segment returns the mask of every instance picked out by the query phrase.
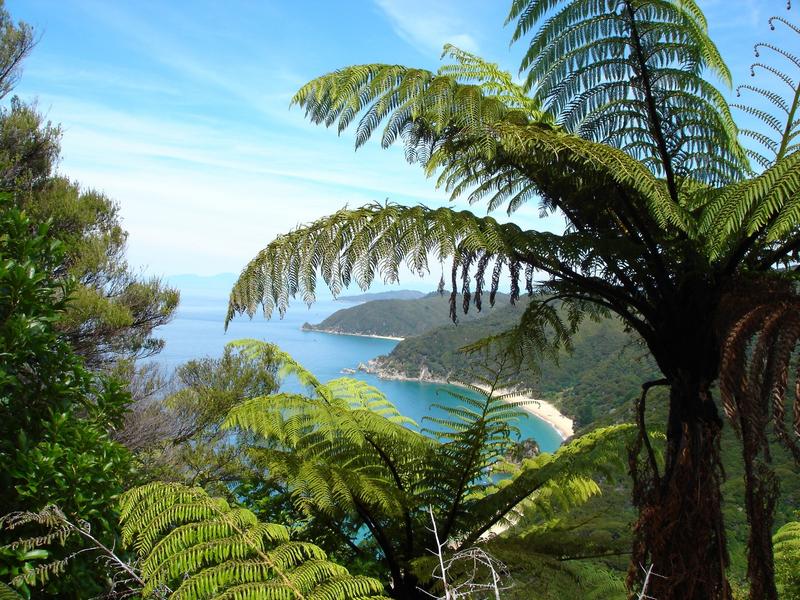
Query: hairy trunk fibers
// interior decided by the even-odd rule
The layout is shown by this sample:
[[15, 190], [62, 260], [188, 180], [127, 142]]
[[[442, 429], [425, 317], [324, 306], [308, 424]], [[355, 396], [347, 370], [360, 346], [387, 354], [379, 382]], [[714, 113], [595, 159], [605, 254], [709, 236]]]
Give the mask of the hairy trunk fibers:
[[[643, 569], [653, 567], [646, 595], [661, 600], [730, 600], [731, 592], [726, 576], [728, 561], [721, 503], [720, 483], [724, 475], [720, 462], [720, 438], [722, 423], [706, 383], [701, 382], [698, 378], [686, 377], [679, 381], [670, 380], [670, 405], [664, 473], [659, 475], [655, 459], [642, 464], [637, 456], [642, 445], [631, 453], [631, 472], [634, 484], [633, 500], [639, 511], [639, 518], [635, 526], [632, 562], [629, 568], [628, 582], [631, 589], [641, 591]], [[643, 424], [644, 392], [640, 407], [640, 428]], [[647, 437], [640, 439], [649, 445]]]
[[777, 479], [767, 464], [757, 460], [745, 464], [745, 475], [746, 509], [750, 528], [748, 542], [748, 578], [750, 585], [750, 600], [777, 600], [778, 596], [775, 581], [772, 533], [775, 505], [778, 495]]

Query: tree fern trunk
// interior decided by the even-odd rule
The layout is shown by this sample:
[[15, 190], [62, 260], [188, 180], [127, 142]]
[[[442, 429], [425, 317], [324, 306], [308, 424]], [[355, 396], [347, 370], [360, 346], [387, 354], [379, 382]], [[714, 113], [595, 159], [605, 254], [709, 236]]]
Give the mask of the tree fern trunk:
[[775, 580], [772, 534], [775, 504], [778, 496], [777, 481], [768, 464], [759, 460], [745, 458], [745, 493], [746, 509], [750, 528], [748, 540], [748, 580], [750, 584], [750, 600], [778, 600], [778, 595]]
[[646, 595], [661, 600], [728, 600], [732, 597], [726, 574], [729, 561], [727, 551], [721, 503], [720, 485], [723, 475], [720, 459], [720, 438], [722, 423], [707, 384], [697, 374], [685, 373], [672, 378], [664, 475], [638, 479], [634, 487], [634, 502], [641, 512], [634, 533], [633, 559], [629, 573], [629, 584], [635, 589], [641, 580], [642, 568], [652, 567], [656, 576], [650, 577]]

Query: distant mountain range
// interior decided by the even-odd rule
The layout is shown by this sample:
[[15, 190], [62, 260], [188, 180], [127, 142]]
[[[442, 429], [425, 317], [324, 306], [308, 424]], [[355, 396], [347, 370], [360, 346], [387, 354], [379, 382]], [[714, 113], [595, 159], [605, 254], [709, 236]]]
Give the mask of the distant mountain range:
[[352, 303], [358, 303], [379, 300], [412, 300], [424, 297], [427, 293], [416, 290], [389, 290], [391, 291], [368, 293], [353, 295], [340, 296], [335, 299], [338, 301]]

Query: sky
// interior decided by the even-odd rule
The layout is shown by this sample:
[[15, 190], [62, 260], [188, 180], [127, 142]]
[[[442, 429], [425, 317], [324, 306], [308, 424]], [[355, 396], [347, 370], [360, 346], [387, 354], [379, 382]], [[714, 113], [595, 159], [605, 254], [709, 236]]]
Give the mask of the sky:
[[[503, 27], [509, 0], [358, 0], [164, 1], [6, 0], [12, 17], [32, 24], [41, 37], [14, 92], [26, 101], [36, 101], [41, 112], [63, 128], [61, 173], [89, 188], [100, 190], [118, 202], [128, 236], [128, 263], [148, 274], [162, 276], [189, 273], [204, 275], [237, 271], [278, 234], [343, 207], [388, 200], [405, 204], [446, 205], [449, 198], [414, 166], [405, 163], [401, 147], [385, 150], [373, 143], [355, 152], [352, 131], [342, 134], [306, 122], [302, 109], [289, 107], [293, 92], [314, 77], [351, 64], [385, 62], [436, 69], [443, 44], [448, 42], [478, 54], [516, 73], [524, 45], [509, 46], [511, 29]], [[712, 34], [738, 83], [748, 83], [755, 41], [776, 39], [765, 22], [772, 13], [786, 16], [785, 0], [698, 0], [707, 15]], [[514, 220], [527, 228], [557, 230], [561, 225], [554, 216], [542, 223], [534, 204], [515, 213]]]

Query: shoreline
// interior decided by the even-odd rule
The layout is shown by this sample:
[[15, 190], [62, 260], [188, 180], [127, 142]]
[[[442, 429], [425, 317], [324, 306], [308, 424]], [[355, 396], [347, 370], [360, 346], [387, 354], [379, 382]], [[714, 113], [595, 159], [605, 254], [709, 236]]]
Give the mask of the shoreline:
[[[498, 395], [510, 393], [516, 397], [508, 401], [521, 401], [520, 409], [548, 424], [559, 435], [563, 442], [570, 438], [574, 435], [574, 421], [562, 413], [550, 402], [530, 396], [530, 392], [501, 389], [495, 391]], [[433, 383], [443, 385], [452, 385], [468, 389], [468, 385], [482, 388], [480, 384], [467, 384], [456, 381], [448, 381], [433, 377], [431, 377], [424, 368], [419, 377], [410, 377], [394, 372], [385, 371], [377, 366], [374, 358], [366, 363], [359, 364], [357, 370], [375, 375], [382, 379]], [[303, 328], [303, 331], [310, 331], [335, 335], [342, 335], [401, 341], [405, 339], [401, 337], [343, 332], [311, 328]]]
[[[502, 388], [494, 391], [498, 395], [511, 394], [517, 398], [509, 398], [509, 400], [525, 402], [519, 408], [547, 423], [558, 432], [563, 442], [574, 435], [574, 421], [562, 413], [551, 403], [545, 400], [534, 398], [530, 396], [528, 391], [518, 391]], [[470, 384], [486, 391], [486, 387], [475, 383]], [[459, 385], [457, 382], [453, 385]]]
[[384, 339], [396, 341], [404, 341], [406, 338], [393, 336], [386, 336], [371, 334], [365, 334], [345, 332], [312, 328], [302, 328], [302, 331], [314, 332], [335, 335], [340, 335], [358, 337], [363, 337], [377, 339]]
[[[532, 397], [528, 391], [518, 391], [506, 389], [497, 389], [496, 395], [513, 394], [516, 398], [509, 398], [508, 401], [521, 401], [520, 409], [548, 424], [561, 437], [562, 442], [574, 436], [574, 421], [562, 413], [550, 402]], [[420, 377], [410, 377], [394, 372], [387, 372], [376, 366], [373, 360], [366, 364], [362, 363], [358, 365], [358, 370], [375, 375], [382, 379], [432, 383], [443, 385], [452, 385], [466, 389], [470, 385], [480, 388], [484, 388], [479, 384], [467, 384], [457, 381], [448, 381], [427, 375], [427, 369], [423, 370]]]

